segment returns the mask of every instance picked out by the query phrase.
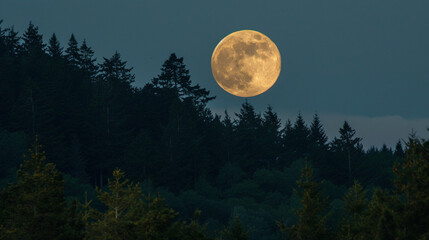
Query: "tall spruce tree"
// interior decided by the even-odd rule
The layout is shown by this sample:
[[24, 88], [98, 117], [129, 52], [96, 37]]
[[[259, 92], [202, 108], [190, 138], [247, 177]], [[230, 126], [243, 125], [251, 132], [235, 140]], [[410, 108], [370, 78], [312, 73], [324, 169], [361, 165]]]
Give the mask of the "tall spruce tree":
[[286, 167], [289, 163], [293, 161], [293, 151], [291, 147], [293, 143], [294, 139], [292, 137], [292, 129], [293, 127], [291, 122], [290, 119], [287, 119], [284, 127], [281, 131], [281, 155], [279, 159], [279, 167], [281, 168]]
[[60, 45], [59, 41], [58, 41], [55, 33], [54, 32], [49, 40], [49, 44], [47, 48], [48, 54], [52, 57], [57, 59], [61, 57], [62, 55], [62, 47], [60, 47]]
[[357, 235], [363, 239], [377, 239], [382, 240], [399, 239], [403, 240], [408, 239], [419, 239], [406, 237], [400, 232], [401, 224], [401, 216], [397, 214], [399, 209], [401, 209], [401, 204], [400, 200], [397, 195], [391, 195], [388, 191], [376, 188], [368, 205], [368, 209], [365, 213], [362, 222], [362, 231]]
[[79, 50], [80, 56], [80, 60], [79, 65], [82, 70], [90, 77], [94, 77], [96, 74], [98, 70], [98, 66], [95, 64], [96, 60], [94, 56], [94, 51], [88, 46], [87, 45], [85, 38]]
[[222, 121], [222, 139], [221, 143], [225, 151], [225, 157], [224, 162], [230, 162], [232, 157], [233, 152], [234, 140], [235, 142], [234, 135], [234, 124], [226, 109], [224, 113], [224, 118]]
[[249, 235], [242, 225], [237, 215], [227, 228], [225, 228], [221, 231], [221, 235], [219, 240], [247, 240]]
[[68, 62], [71, 66], [78, 67], [79, 65], [80, 60], [81, 56], [79, 51], [78, 44], [75, 38], [74, 34], [72, 34], [69, 40], [67, 49], [65, 51], [65, 57]]
[[14, 27], [12, 27], [8, 28], [2, 29], [2, 35], [3, 33], [2, 40], [3, 48], [0, 52], [2, 54], [6, 53], [10, 56], [15, 56], [15, 57], [21, 52], [22, 48], [22, 47], [19, 43], [21, 39], [18, 35], [18, 32], [14, 31]]
[[278, 160], [280, 155], [281, 147], [281, 138], [279, 130], [281, 126], [281, 121], [278, 116], [273, 110], [271, 106], [268, 106], [267, 110], [264, 112], [262, 122], [262, 131], [261, 136], [262, 140], [261, 149], [266, 157], [266, 160], [265, 160], [267, 168], [272, 168], [270, 167], [278, 166]]
[[42, 34], [39, 33], [38, 29], [39, 28], [35, 26], [30, 22], [28, 27], [24, 33], [22, 38], [23, 42], [23, 46], [22, 44], [24, 54], [33, 55], [37, 56], [42, 54], [44, 51], [45, 45], [43, 42], [43, 38]]
[[62, 239], [60, 236], [67, 227], [64, 215], [67, 209], [64, 193], [64, 183], [61, 174], [57, 171], [52, 163], [45, 163], [46, 158], [41, 146], [38, 142], [36, 136], [36, 141], [33, 147], [29, 151], [23, 163], [17, 172], [17, 178], [16, 182], [11, 184], [2, 191], [0, 201], [0, 223], [3, 229], [4, 239]]
[[428, 239], [429, 235], [429, 230], [427, 226], [429, 226], [429, 197], [429, 141], [421, 140], [411, 136], [407, 144], [406, 157], [403, 162], [397, 162], [394, 167], [394, 171], [396, 176], [395, 185], [397, 192], [406, 196], [402, 208], [397, 212], [401, 219], [399, 232], [403, 235], [403, 239]]
[[345, 206], [343, 211], [343, 215], [342, 219], [339, 224], [338, 231], [338, 239], [347, 240], [362, 240], [366, 239], [364, 234], [366, 230], [365, 216], [368, 206], [368, 202], [366, 198], [366, 192], [363, 188], [359, 183], [360, 182], [355, 181], [353, 185], [349, 189], [348, 193], [344, 197]]
[[100, 217], [90, 224], [87, 235], [87, 239], [135, 239], [135, 224], [132, 218], [133, 212], [132, 214], [133, 209], [138, 205], [141, 191], [137, 184], [130, 184], [128, 179], [124, 179], [124, 173], [117, 168], [113, 173], [113, 180], [108, 179], [108, 191], [104, 191], [100, 189], [97, 189], [99, 199], [107, 208], [106, 212], [95, 214]]
[[290, 154], [290, 158], [294, 160], [302, 158], [308, 157], [310, 150], [310, 144], [309, 137], [310, 131], [306, 125], [304, 120], [301, 114], [299, 113], [295, 122], [288, 132], [285, 136], [285, 147]]
[[405, 154], [401, 141], [398, 141], [395, 146], [394, 157], [397, 159], [401, 159], [405, 157]]
[[242, 105], [239, 113], [236, 113], [236, 118], [237, 116], [235, 127], [236, 140], [236, 144], [235, 148], [236, 152], [235, 157], [238, 161], [243, 170], [250, 172], [261, 166], [263, 157], [261, 151], [259, 151], [260, 141], [258, 137], [261, 130], [262, 124], [262, 120], [260, 114], [256, 113], [254, 108], [251, 104], [246, 101]]
[[352, 169], [354, 165], [352, 161], [357, 159], [363, 152], [362, 148], [363, 148], [361, 143], [362, 139], [358, 137], [355, 137], [356, 131], [351, 127], [346, 120], [343, 125], [339, 130], [340, 136], [339, 138], [335, 137], [331, 144], [331, 149], [336, 153], [338, 158], [340, 162], [340, 166], [348, 166], [344, 168], [340, 167], [339, 171], [343, 171], [347, 168], [349, 186], [352, 184], [353, 173]]
[[216, 97], [210, 97], [210, 92], [204, 88], [202, 88], [197, 84], [193, 86], [190, 77], [189, 71], [183, 62], [183, 58], [178, 58], [175, 53], [172, 53], [169, 58], [169, 59], [165, 61], [161, 69], [161, 73], [156, 77], [152, 79], [152, 84], [156, 89], [160, 89], [164, 92], [166, 91], [183, 100], [187, 99], [191, 100], [194, 104], [204, 106], [211, 100], [212, 100]]
[[309, 140], [310, 145], [309, 148], [309, 158], [313, 163], [315, 167], [319, 169], [322, 176], [327, 176], [329, 173], [329, 169], [330, 167], [328, 162], [329, 160], [328, 143], [327, 145], [328, 138], [323, 128], [323, 126], [317, 114], [315, 114], [312, 122], [310, 127]]
[[315, 114], [312, 122], [310, 128], [309, 140], [310, 140], [312, 146], [319, 150], [326, 150], [327, 146], [327, 143], [328, 139], [319, 118], [318, 114]]
[[297, 223], [289, 227], [284, 224], [284, 222], [279, 222], [278, 225], [282, 232], [286, 232], [289, 239], [304, 240], [316, 240], [331, 239], [329, 231], [326, 225], [328, 214], [326, 213], [328, 205], [328, 198], [324, 196], [321, 187], [321, 183], [314, 180], [312, 168], [307, 163], [302, 170], [301, 177], [297, 182], [299, 189], [294, 191], [299, 196], [302, 205], [301, 208], [296, 210], [296, 214], [298, 218]]
[[129, 183], [129, 179], [124, 179], [124, 173], [118, 169], [113, 171], [114, 179], [108, 181], [108, 190], [104, 191], [98, 188], [98, 198], [107, 208], [103, 213], [89, 207], [87, 233], [84, 239], [106, 239], [125, 240], [129, 239], [144, 240], [172, 239], [195, 240], [206, 240], [210, 239], [205, 234], [205, 227], [201, 226], [197, 221], [199, 214], [199, 210], [194, 214], [194, 218], [189, 222], [176, 220], [178, 213], [166, 206], [164, 200], [159, 194], [155, 197], [145, 196], [141, 193], [140, 187], [136, 184]]
[[128, 68], [126, 64], [128, 62], [122, 60], [120, 54], [116, 51], [111, 58], [102, 58], [105, 60], [99, 66], [100, 70], [95, 82], [92, 84], [93, 92], [90, 105], [90, 119], [91, 125], [89, 128], [92, 147], [87, 150], [90, 156], [88, 164], [92, 170], [91, 174], [94, 179], [97, 174], [100, 180], [100, 187], [105, 181], [106, 171], [109, 171], [121, 161], [124, 160], [125, 155], [124, 152], [128, 137], [133, 127], [129, 125], [130, 113], [129, 109], [132, 104], [133, 89], [131, 85], [135, 78], [132, 72], [132, 68]]

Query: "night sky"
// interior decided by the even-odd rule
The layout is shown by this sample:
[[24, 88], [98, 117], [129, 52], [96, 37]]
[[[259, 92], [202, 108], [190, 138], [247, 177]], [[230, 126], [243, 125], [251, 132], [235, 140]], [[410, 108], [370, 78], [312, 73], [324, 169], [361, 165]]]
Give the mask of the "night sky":
[[38, 26], [46, 41], [54, 31], [63, 45], [67, 43], [70, 34], [74, 33], [79, 43], [85, 38], [98, 57], [109, 57], [117, 50], [134, 70], [137, 86], [143, 86], [160, 72], [160, 67], [173, 51], [182, 58], [190, 70], [192, 81], [211, 91], [217, 98], [209, 106], [215, 113], [222, 113], [226, 109], [230, 112], [237, 112], [245, 99], [228, 94], [219, 87], [213, 78], [210, 67], [211, 54], [219, 41], [231, 32], [246, 29], [262, 32], [275, 42], [282, 56], [282, 71], [276, 84], [262, 95], [247, 99], [261, 113], [270, 104], [283, 120], [289, 118], [294, 121], [299, 111], [309, 123], [314, 113], [319, 114], [329, 137], [335, 137], [344, 120], [348, 120], [363, 140], [364, 147], [386, 145], [393, 146], [400, 138], [405, 139], [413, 128], [420, 137], [428, 138], [429, 111], [429, 0], [402, 1], [394, 0], [366, 0], [352, 1], [348, 0], [250, 1], [120, 1], [114, 0], [92, 1], [77, 0], [71, 1], [34, 1], [0, 0], [0, 19], [4, 20], [3, 27], [13, 26], [21, 35], [31, 21]]

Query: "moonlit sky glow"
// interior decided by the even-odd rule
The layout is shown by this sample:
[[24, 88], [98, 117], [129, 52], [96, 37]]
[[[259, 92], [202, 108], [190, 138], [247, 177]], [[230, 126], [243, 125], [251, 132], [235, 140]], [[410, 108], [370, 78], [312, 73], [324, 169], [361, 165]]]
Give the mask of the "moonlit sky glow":
[[0, 4], [0, 18], [4, 20], [3, 27], [14, 25], [15, 29], [21, 34], [27, 27], [30, 20], [38, 26], [46, 41], [54, 31], [64, 47], [72, 32], [80, 43], [86, 38], [87, 42], [94, 50], [99, 60], [103, 57], [109, 57], [117, 50], [134, 70], [137, 85], [142, 86], [159, 73], [162, 64], [173, 51], [189, 66], [193, 81], [208, 89], [218, 98], [209, 104], [214, 112], [221, 113], [227, 108], [230, 112], [238, 111], [244, 100], [223, 91], [213, 78], [210, 67], [211, 54], [219, 41], [228, 34], [243, 29], [252, 29], [266, 34], [277, 46], [282, 57], [282, 71], [276, 85], [263, 94], [247, 100], [261, 112], [270, 104], [283, 119], [290, 118], [293, 122], [300, 111], [308, 123], [317, 111], [330, 138], [336, 136], [339, 128], [344, 120], [349, 120], [351, 125], [363, 139], [364, 146], [387, 144], [392, 147], [399, 138], [405, 139], [413, 128], [419, 136], [428, 138], [429, 112], [429, 0], [406, 1], [398, 0], [331, 0], [327, 1], [311, 0], [289, 1], [232, 1], [228, 0], [206, 1], [132, 1], [102, 0], [93, 1], [75, 0], [48, 1], [2, 0]]

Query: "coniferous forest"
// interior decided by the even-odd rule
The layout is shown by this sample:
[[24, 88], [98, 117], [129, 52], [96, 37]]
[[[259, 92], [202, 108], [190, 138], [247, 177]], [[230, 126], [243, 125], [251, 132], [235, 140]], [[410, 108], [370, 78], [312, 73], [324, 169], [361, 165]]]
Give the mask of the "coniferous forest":
[[16, 33], [12, 27], [0, 26], [0, 239], [259, 239], [297, 239], [301, 240], [332, 239], [397, 239], [406, 240], [429, 239], [429, 141], [411, 134], [408, 140], [399, 140], [394, 150], [387, 147], [363, 149], [360, 136], [347, 121], [338, 128], [338, 136], [330, 141], [317, 114], [306, 120], [300, 115], [284, 124], [270, 105], [260, 114], [246, 100], [238, 113], [225, 112], [223, 117], [212, 113], [207, 104], [215, 98], [207, 89], [194, 83], [183, 58], [172, 53], [160, 68], [159, 74], [143, 87], [135, 87], [132, 67], [115, 51], [111, 57], [97, 58], [87, 41], [78, 42], [72, 33], [67, 43], [61, 44], [55, 36], [42, 36], [31, 22], [24, 33]]

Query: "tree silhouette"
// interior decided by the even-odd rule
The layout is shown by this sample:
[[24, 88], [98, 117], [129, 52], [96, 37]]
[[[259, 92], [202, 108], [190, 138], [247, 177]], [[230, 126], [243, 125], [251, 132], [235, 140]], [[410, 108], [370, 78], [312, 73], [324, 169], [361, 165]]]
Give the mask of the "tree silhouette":
[[49, 40], [49, 44], [47, 50], [49, 55], [54, 58], [60, 58], [62, 55], [62, 47], [60, 47], [60, 43], [59, 43], [55, 34], [54, 32]]
[[69, 40], [67, 49], [65, 51], [65, 57], [67, 61], [71, 66], [78, 67], [81, 57], [80, 53], [79, 52], [78, 44], [75, 38], [74, 34], [72, 34]]
[[342, 127], [339, 131], [340, 135], [340, 138], [335, 137], [331, 144], [331, 147], [334, 152], [339, 153], [340, 158], [344, 157], [347, 161], [348, 179], [350, 186], [352, 182], [352, 158], [354, 161], [358, 155], [362, 152], [362, 146], [361, 142], [362, 138], [356, 137], [355, 138], [356, 130], [352, 129], [348, 122], [346, 120]]
[[206, 89], [202, 88], [197, 84], [193, 86], [191, 81], [189, 71], [183, 62], [183, 58], [178, 58], [175, 53], [172, 53], [169, 58], [169, 59], [165, 61], [161, 69], [161, 73], [156, 77], [152, 79], [152, 84], [156, 89], [160, 89], [171, 92], [173, 95], [178, 97], [182, 100], [188, 99], [197, 105], [204, 105], [216, 97], [209, 97], [210, 92]]
[[45, 45], [43, 42], [43, 37], [40, 33], [39, 35], [38, 27], [35, 26], [30, 22], [28, 27], [24, 33], [22, 38], [23, 42], [23, 50], [25, 54], [32, 55], [41, 55], [44, 51]]

